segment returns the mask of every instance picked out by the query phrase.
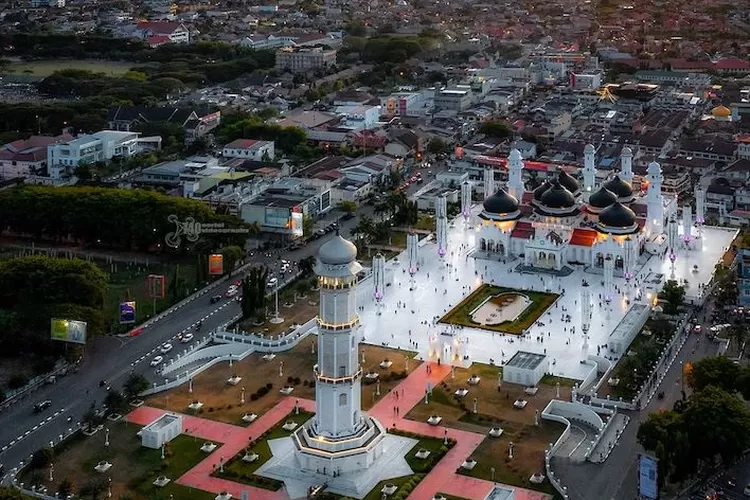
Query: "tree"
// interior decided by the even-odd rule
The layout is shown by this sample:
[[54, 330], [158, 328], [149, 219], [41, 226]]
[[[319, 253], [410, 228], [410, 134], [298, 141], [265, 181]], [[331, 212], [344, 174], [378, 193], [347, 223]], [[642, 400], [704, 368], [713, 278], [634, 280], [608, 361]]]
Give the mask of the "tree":
[[238, 261], [239, 261], [243, 258], [245, 254], [242, 248], [236, 245], [232, 245], [230, 246], [226, 246], [219, 250], [219, 253], [223, 255], [224, 268], [224, 272], [231, 275], [235, 268]]
[[430, 139], [430, 140], [426, 148], [427, 152], [433, 154], [438, 154], [446, 152], [448, 148], [445, 141], [438, 137], [434, 137]]
[[141, 374], [135, 373], [131, 373], [123, 385], [123, 393], [128, 400], [133, 400], [137, 399], [141, 392], [145, 391], [149, 386], [148, 380]]
[[339, 205], [339, 209], [344, 212], [349, 214], [353, 214], [356, 210], [357, 209], [357, 205], [354, 201], [344, 200]]
[[740, 367], [728, 358], [723, 356], [714, 356], [705, 358], [697, 361], [692, 364], [692, 368], [686, 377], [688, 382], [694, 391], [700, 391], [709, 386], [713, 386], [732, 394], [736, 391], [741, 372]]
[[491, 120], [483, 122], [479, 129], [479, 133], [483, 134], [486, 136], [494, 138], [506, 138], [510, 136], [512, 132], [510, 128], [506, 123], [498, 121], [493, 121]]
[[312, 235], [314, 227], [314, 221], [312, 217], [304, 213], [302, 221], [303, 231], [303, 237], [307, 237]]
[[683, 414], [685, 425], [685, 430], [691, 442], [691, 448], [696, 458], [706, 460], [710, 465], [715, 462], [716, 457], [720, 457], [725, 466], [740, 457], [750, 444], [750, 412], [745, 403], [738, 398], [716, 387], [709, 386], [703, 390], [696, 393], [691, 397]]
[[104, 404], [107, 408], [107, 412], [110, 414], [120, 414], [124, 413], [127, 408], [128, 404], [124, 396], [118, 391], [114, 390], [110, 390], [105, 397]]
[[67, 498], [74, 493], [74, 484], [71, 479], [65, 477], [58, 486], [58, 496], [61, 498]]
[[52, 448], [47, 446], [47, 447], [42, 448], [33, 453], [30, 463], [30, 467], [33, 469], [37, 469], [47, 467], [51, 463], [54, 453]]
[[309, 256], [299, 260], [298, 267], [303, 278], [311, 276], [314, 272], [314, 268], [316, 260], [314, 256]]
[[244, 318], [253, 318], [257, 320], [265, 319], [267, 300], [267, 285], [269, 277], [269, 271], [267, 267], [263, 266], [250, 268], [242, 284], [243, 292], [243, 298], [241, 305]]
[[685, 290], [683, 286], [679, 285], [677, 281], [673, 280], [668, 280], [665, 284], [659, 296], [665, 301], [664, 312], [666, 314], [673, 315], [677, 313], [685, 298]]

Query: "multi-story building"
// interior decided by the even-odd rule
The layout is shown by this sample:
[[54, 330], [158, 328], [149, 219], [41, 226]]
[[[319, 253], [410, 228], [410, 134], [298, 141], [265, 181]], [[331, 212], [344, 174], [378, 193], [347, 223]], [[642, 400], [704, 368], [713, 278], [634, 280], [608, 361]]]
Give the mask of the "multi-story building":
[[153, 22], [147, 21], [142, 21], [137, 24], [136, 35], [153, 46], [157, 46], [167, 43], [174, 43], [185, 44], [190, 43], [190, 32], [186, 26], [180, 22], [157, 21]]
[[43, 175], [48, 163], [48, 145], [59, 143], [74, 139], [71, 135], [66, 133], [56, 137], [46, 136], [33, 136], [25, 140], [21, 139], [4, 145], [0, 149], [0, 179], [8, 179], [33, 175]]
[[[60, 143], [52, 144], [47, 147], [48, 168], [49, 176], [53, 178], [60, 178], [71, 172], [76, 167], [82, 164], [89, 164], [108, 161], [115, 157], [130, 157], [144, 150], [160, 147], [160, 138], [149, 138], [150, 144], [141, 143], [138, 132], [126, 132], [107, 130], [85, 135]], [[154, 146], [154, 142], [159, 144]]]
[[288, 47], [276, 51], [276, 69], [282, 71], [290, 71], [294, 73], [302, 73], [328, 67], [336, 63], [336, 50], [327, 50], [321, 47], [304, 48], [296, 47]]
[[472, 94], [470, 90], [466, 89], [444, 89], [435, 92], [434, 105], [437, 109], [459, 112], [469, 108], [472, 102]]
[[738, 304], [741, 306], [746, 307], [750, 306], [750, 248], [738, 248], [737, 255], [737, 262], [738, 266], [737, 270], [738, 274], [737, 284], [738, 288]]

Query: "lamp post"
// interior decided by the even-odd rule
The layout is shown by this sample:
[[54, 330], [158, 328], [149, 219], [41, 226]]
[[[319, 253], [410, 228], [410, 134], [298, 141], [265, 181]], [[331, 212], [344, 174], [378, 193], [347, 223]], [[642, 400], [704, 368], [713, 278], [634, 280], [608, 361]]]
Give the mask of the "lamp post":
[[109, 447], [109, 428], [105, 428], [105, 444], [104, 442], [105, 447]]
[[244, 404], [245, 402], [245, 387], [242, 387], [241, 389], [241, 393], [240, 404]]
[[112, 492], [111, 485], [112, 481], [111, 477], [108, 477], [108, 490], [107, 497], [110, 498], [112, 497]]

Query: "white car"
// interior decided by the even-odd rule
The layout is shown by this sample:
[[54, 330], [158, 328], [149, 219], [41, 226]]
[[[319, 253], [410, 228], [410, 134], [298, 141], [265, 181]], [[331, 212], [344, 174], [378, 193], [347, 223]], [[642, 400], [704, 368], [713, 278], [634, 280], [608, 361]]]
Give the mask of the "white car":
[[225, 297], [229, 298], [233, 297], [238, 294], [239, 290], [236, 286], [233, 285], [229, 287], [229, 288], [225, 294]]
[[271, 288], [275, 287], [278, 281], [278, 279], [274, 277], [270, 278], [267, 284], [267, 288]]
[[743, 495], [747, 497], [750, 497], [750, 484], [749, 484], [744, 488], [743, 493]]
[[155, 367], [159, 365], [163, 361], [163, 357], [161, 356], [157, 356], [151, 361], [150, 365], [153, 367]]
[[173, 349], [173, 347], [171, 343], [167, 343], [162, 346], [161, 345], [160, 351], [161, 353], [165, 354], [169, 352]]
[[192, 341], [194, 337], [194, 335], [190, 333], [189, 333], [182, 335], [181, 342], [184, 343], [188, 343]]

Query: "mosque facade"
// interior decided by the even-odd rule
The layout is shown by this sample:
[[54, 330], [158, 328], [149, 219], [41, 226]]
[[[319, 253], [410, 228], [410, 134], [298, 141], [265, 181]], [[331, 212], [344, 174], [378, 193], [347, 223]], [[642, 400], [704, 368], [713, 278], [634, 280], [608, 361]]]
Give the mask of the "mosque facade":
[[614, 273], [626, 277], [633, 275], [639, 257], [643, 252], [654, 253], [663, 252], [666, 244], [665, 221], [676, 211], [676, 199], [663, 194], [661, 190], [663, 180], [660, 165], [655, 162], [649, 163], [645, 183], [645, 190], [635, 191], [633, 187], [632, 152], [629, 147], [623, 147], [619, 172], [597, 185], [594, 147], [588, 144], [585, 149], [582, 183], [561, 168], [532, 191], [527, 191], [523, 181], [524, 164], [519, 151], [512, 150], [508, 159], [508, 182], [505, 189], [501, 188], [486, 198], [478, 218], [475, 257], [500, 260], [522, 257], [526, 267], [556, 271], [561, 271], [568, 263], [603, 269], [608, 258], [614, 261]]

